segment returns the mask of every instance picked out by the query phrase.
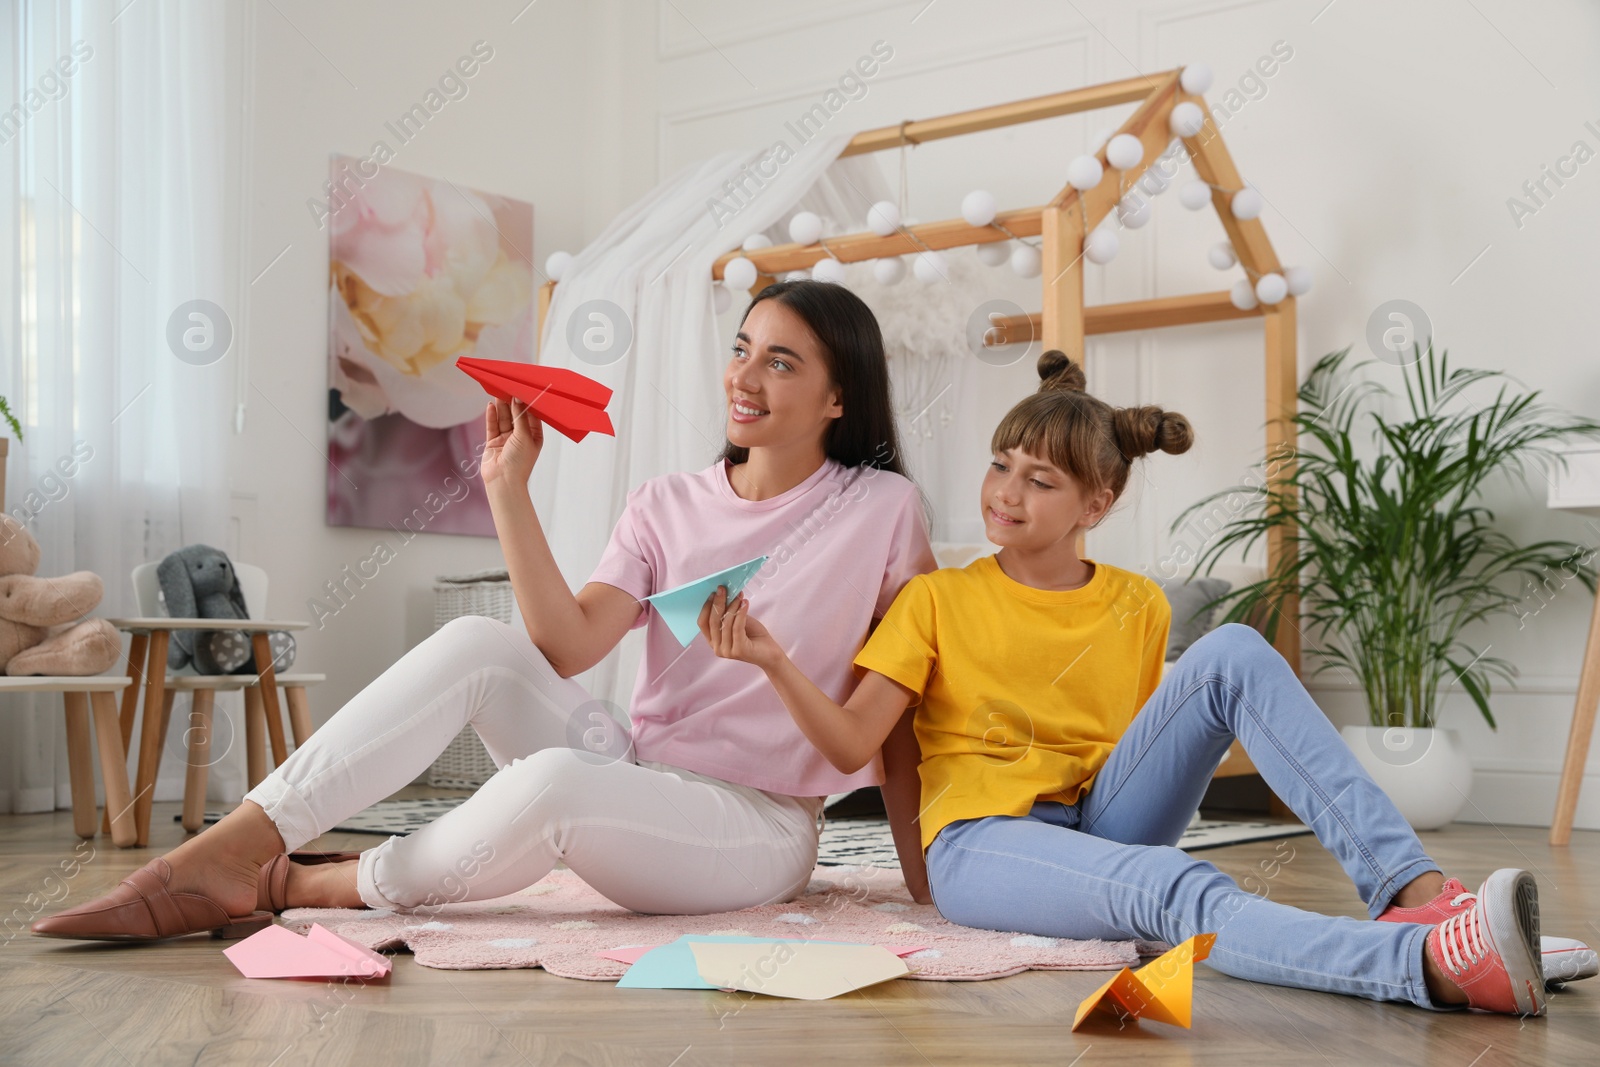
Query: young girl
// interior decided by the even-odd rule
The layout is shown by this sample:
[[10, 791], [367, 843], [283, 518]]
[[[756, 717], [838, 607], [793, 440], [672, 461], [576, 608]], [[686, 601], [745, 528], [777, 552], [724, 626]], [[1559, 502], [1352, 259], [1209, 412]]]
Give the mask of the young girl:
[[[152, 940], [207, 929], [239, 937], [271, 921], [269, 911], [298, 906], [417, 907], [504, 895], [535, 883], [561, 860], [618, 905], [642, 912], [698, 914], [784, 901], [803, 890], [815, 865], [821, 806], [826, 796], [883, 781], [881, 766], [871, 756], [843, 774], [808, 743], [759, 673], [715, 656], [702, 640], [683, 648], [641, 598], [764, 554], [772, 559], [748, 586], [785, 630], [808, 635], [793, 648], [794, 662], [839, 700], [853, 687], [851, 658], [907, 580], [934, 567], [917, 489], [901, 472], [881, 333], [867, 305], [840, 285], [803, 281], [767, 286], [745, 312], [722, 383], [726, 404], [726, 447], [708, 469], [658, 477], [633, 490], [590, 582], [573, 595], [549, 550], [526, 488], [544, 439], [540, 422], [522, 405], [490, 404], [482, 474], [525, 628], [475, 616], [454, 620], [413, 649], [352, 699], [218, 824], [141, 869], [105, 897], [33, 924], [39, 935], [93, 939]], [[502, 769], [466, 802], [421, 830], [349, 857], [283, 856], [415, 779], [469, 723]], [[649, 624], [631, 710], [632, 734], [570, 678], [605, 657], [629, 629]]]
[[[1155, 407], [1115, 409], [1085, 393], [1082, 369], [1054, 350], [1040, 358], [1041, 389], [1009, 412], [992, 437], [993, 461], [980, 493], [986, 533], [1000, 551], [963, 567], [911, 579], [855, 660], [861, 681], [844, 705], [812, 683], [772, 635], [789, 633], [757, 622], [742, 596], [729, 605], [720, 589], [701, 617], [716, 653], [760, 666], [805, 734], [843, 774], [865, 765], [910, 704], [921, 752], [920, 838], [932, 900], [947, 920], [969, 926], [1069, 938], [1142, 938], [1175, 944], [1199, 933], [1218, 934], [1207, 963], [1235, 977], [1440, 1008], [1458, 1004], [1523, 1015], [1545, 1011], [1535, 882], [1524, 870], [1498, 870], [1475, 896], [1443, 875], [1390, 801], [1365, 773], [1279, 653], [1247, 625], [1226, 624], [1203, 636], [1161, 677], [1171, 611], [1158, 586], [1139, 574], [1076, 556], [1076, 537], [1099, 522], [1123, 491], [1133, 459], [1155, 450], [1182, 454], [1193, 442], [1188, 420]], [[1246, 892], [1214, 866], [1174, 848], [1214, 771], [1237, 736], [1267, 782], [1340, 861], [1379, 923], [1307, 912]], [[919, 854], [902, 852], [911, 887], [920, 883]]]

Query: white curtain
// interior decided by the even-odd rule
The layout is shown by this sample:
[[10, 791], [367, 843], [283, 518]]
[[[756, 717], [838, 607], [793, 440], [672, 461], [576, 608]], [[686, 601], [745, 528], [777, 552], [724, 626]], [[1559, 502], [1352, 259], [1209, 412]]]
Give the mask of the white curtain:
[[[819, 136], [800, 148], [757, 192], [738, 201], [729, 197], [725, 183], [738, 182], [743, 168], [756, 169], [766, 150], [730, 150], [678, 172], [621, 214], [579, 253], [555, 289], [541, 341], [539, 362], [574, 369], [614, 389], [610, 410], [617, 437], [590, 436], [578, 445], [550, 433], [532, 482], [535, 505], [557, 561], [569, 583], [577, 588], [591, 575], [630, 489], [657, 475], [709, 466], [724, 444], [721, 374], [733, 336], [720, 337], [713, 309], [712, 262], [758, 231], [768, 231], [778, 244], [789, 240], [780, 232], [794, 210], [814, 210], [834, 224], [826, 232], [855, 232], [873, 201], [892, 198], [881, 172], [870, 156], [837, 159], [851, 135]], [[582, 307], [598, 299], [618, 307], [632, 334], [632, 347], [618, 360], [598, 366], [588, 352], [574, 353], [567, 329], [579, 309], [579, 327], [606, 328]], [[639, 642], [631, 640], [581, 679], [594, 696], [626, 709], [633, 684]], [[733, 216], [719, 218], [709, 205], [716, 199], [739, 208]], [[735, 292], [730, 319], [748, 303], [747, 295]]]
[[[239, 341], [214, 363], [180, 360], [167, 342], [169, 317], [191, 299], [209, 300], [229, 312], [241, 297], [225, 196], [240, 123], [227, 121], [238, 94], [227, 86], [230, 5], [153, 0], [94, 3], [83, 0], [0, 0], [0, 109], [0, 192], [5, 255], [0, 271], [0, 390], [24, 428], [21, 442], [10, 427], [5, 510], [25, 522], [41, 546], [40, 576], [90, 570], [101, 576], [107, 590], [96, 615], [133, 615], [130, 569], [192, 542], [227, 545], [227, 450]], [[69, 806], [61, 697], [49, 695], [0, 697], [0, 811], [41, 811]], [[164, 798], [181, 789], [182, 700], [165, 755]], [[238, 762], [230, 757], [212, 769], [225, 790]]]

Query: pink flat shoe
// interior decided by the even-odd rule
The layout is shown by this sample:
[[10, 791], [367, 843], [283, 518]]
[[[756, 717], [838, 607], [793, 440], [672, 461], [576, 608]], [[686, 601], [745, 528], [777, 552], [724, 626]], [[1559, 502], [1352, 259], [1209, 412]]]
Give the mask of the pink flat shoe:
[[195, 893], [172, 893], [169, 888], [172, 870], [165, 859], [156, 858], [123, 880], [118, 887], [103, 897], [34, 922], [30, 930], [37, 936], [86, 940], [123, 941], [157, 941], [207, 931], [214, 937], [229, 939], [246, 937], [272, 924], [271, 913], [257, 911], [245, 916], [231, 916], [211, 898]]
[[328, 852], [303, 850], [288, 854], [278, 854], [261, 867], [258, 895], [258, 907], [276, 913], [287, 909], [287, 880], [291, 864], [310, 865], [347, 862], [359, 858], [360, 853], [356, 851], [338, 851]]

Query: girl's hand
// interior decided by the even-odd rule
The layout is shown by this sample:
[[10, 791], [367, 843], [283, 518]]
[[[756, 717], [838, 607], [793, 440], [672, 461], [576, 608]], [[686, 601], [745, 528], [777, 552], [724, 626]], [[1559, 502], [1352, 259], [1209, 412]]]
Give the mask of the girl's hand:
[[543, 425], [531, 409], [519, 400], [508, 401], [494, 400], [487, 406], [485, 425], [486, 440], [480, 470], [486, 491], [498, 484], [509, 486], [527, 486], [544, 441]]
[[720, 586], [708, 599], [699, 616], [699, 626], [717, 656], [748, 662], [767, 670], [781, 662], [785, 654], [769, 631], [748, 613], [748, 602], [741, 594], [730, 606], [726, 601], [726, 586]]

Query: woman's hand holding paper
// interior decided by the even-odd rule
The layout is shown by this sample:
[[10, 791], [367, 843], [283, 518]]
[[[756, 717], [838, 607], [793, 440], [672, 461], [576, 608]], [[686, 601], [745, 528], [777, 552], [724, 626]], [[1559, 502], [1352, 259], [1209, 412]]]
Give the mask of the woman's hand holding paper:
[[525, 488], [544, 443], [544, 426], [530, 407], [514, 398], [509, 401], [495, 399], [486, 409], [485, 444], [480, 471], [487, 492], [498, 486]]
[[748, 613], [748, 601], [740, 594], [730, 605], [727, 601], [726, 586], [719, 586], [702, 608], [698, 625], [718, 657], [735, 659], [751, 663], [769, 672], [786, 658], [782, 648], [768, 630]]

